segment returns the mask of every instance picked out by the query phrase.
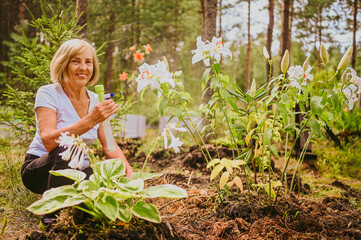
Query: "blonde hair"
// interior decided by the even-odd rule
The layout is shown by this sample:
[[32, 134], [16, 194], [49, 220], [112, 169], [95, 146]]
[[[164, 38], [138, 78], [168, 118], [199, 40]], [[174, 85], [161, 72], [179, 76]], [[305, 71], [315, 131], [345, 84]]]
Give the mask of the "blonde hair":
[[71, 59], [80, 52], [86, 49], [91, 49], [93, 57], [93, 74], [86, 86], [91, 86], [95, 84], [98, 80], [99, 76], [99, 65], [97, 56], [95, 50], [92, 46], [87, 40], [81, 39], [72, 39], [63, 43], [56, 52], [53, 57], [50, 64], [50, 71], [51, 79], [54, 83], [58, 83], [62, 84], [70, 80], [69, 79], [67, 72], [68, 65]]

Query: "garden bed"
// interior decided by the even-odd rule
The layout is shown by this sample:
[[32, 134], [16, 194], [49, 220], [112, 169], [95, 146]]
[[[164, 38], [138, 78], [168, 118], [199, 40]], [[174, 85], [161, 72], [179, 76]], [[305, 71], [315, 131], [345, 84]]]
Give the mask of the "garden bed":
[[[156, 199], [151, 201], [159, 208], [162, 218], [162, 224], [156, 224], [148, 223], [134, 218], [130, 224], [112, 223], [103, 227], [81, 212], [73, 213], [68, 210], [62, 212], [56, 222], [48, 227], [46, 232], [35, 231], [27, 235], [26, 239], [171, 239], [361, 239], [361, 211], [359, 205], [361, 198], [361, 191], [352, 187], [341, 181], [334, 181], [330, 184], [325, 183], [326, 187], [337, 191], [338, 195], [331, 195], [317, 200], [312, 197], [312, 193], [317, 187], [312, 185], [308, 187], [304, 182], [303, 187], [308, 190], [301, 193], [281, 194], [277, 199], [277, 203], [270, 202], [254, 192], [249, 203], [246, 197], [247, 192], [235, 194], [223, 193], [223, 200], [220, 204], [216, 199], [217, 195], [213, 183], [209, 181], [209, 173], [206, 169], [201, 153], [196, 147], [192, 147], [187, 151], [176, 155], [170, 152], [164, 151], [155, 152], [149, 159], [148, 168], [155, 172], [163, 172], [163, 176], [152, 181], [152, 185], [171, 183], [187, 189], [189, 197], [184, 199]], [[135, 159], [128, 158], [132, 163], [136, 162], [141, 166], [145, 159], [145, 155], [141, 154]], [[221, 156], [232, 156], [232, 151], [223, 146], [219, 152]], [[210, 145], [210, 154], [216, 154]], [[133, 155], [134, 150], [124, 150]]]

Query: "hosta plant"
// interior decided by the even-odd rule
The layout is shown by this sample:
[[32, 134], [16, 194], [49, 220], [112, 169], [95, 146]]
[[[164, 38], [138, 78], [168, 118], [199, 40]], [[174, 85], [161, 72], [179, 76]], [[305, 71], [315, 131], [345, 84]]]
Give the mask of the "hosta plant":
[[[98, 219], [115, 221], [119, 220], [128, 223], [134, 216], [151, 222], [158, 223], [162, 221], [157, 207], [143, 200], [147, 198], [156, 198], [160, 197], [167, 198], [182, 198], [187, 197], [187, 191], [181, 188], [171, 184], [153, 186], [146, 188], [144, 186], [144, 181], [152, 178], [162, 176], [160, 174], [140, 172], [132, 174], [132, 178], [125, 177], [125, 165], [121, 159], [111, 159], [91, 164], [94, 172], [87, 181], [85, 172], [72, 169], [68, 169], [53, 171], [49, 172], [56, 176], [62, 176], [74, 180], [73, 184], [50, 189], [44, 192], [42, 199], [35, 202], [26, 209], [38, 215], [51, 213], [67, 207], [73, 207], [88, 213]], [[60, 141], [60, 145], [64, 146], [64, 140], [73, 144], [67, 145], [68, 149], [72, 149], [77, 145], [82, 145], [78, 137], [72, 142], [70, 137], [63, 134]], [[62, 157], [67, 159], [64, 153]], [[80, 154], [71, 154], [74, 155], [82, 155]], [[83, 161], [80, 157], [78, 160]], [[78, 164], [73, 165], [78, 167]]]

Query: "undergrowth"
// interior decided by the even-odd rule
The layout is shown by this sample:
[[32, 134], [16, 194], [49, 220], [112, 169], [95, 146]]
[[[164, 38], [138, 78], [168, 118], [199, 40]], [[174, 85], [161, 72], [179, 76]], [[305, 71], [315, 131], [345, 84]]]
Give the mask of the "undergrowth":
[[3, 137], [0, 141], [0, 190], [1, 188], [0, 201], [7, 204], [2, 204], [3, 207], [10, 207], [16, 210], [25, 210], [26, 207], [36, 200], [36, 195], [27, 190], [23, 184], [21, 178], [21, 166], [23, 162], [26, 153], [26, 149], [23, 144], [14, 143], [14, 140], [10, 139], [3, 139]]
[[340, 175], [342, 176], [349, 177], [361, 180], [361, 143], [359, 137], [349, 138], [349, 143], [346, 144], [342, 150], [336, 147], [321, 147], [317, 150], [318, 160], [318, 165], [321, 171], [321, 172], [330, 174], [331, 176], [336, 177]]

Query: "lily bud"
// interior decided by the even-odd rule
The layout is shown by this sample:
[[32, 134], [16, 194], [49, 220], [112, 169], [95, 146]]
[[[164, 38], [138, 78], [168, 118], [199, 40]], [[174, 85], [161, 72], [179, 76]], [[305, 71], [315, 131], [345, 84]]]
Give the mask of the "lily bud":
[[344, 85], [347, 81], [347, 70], [345, 70], [342, 75], [341, 80], [341, 81]]
[[344, 55], [341, 60], [337, 68], [337, 70], [340, 70], [344, 68], [348, 64], [351, 59], [353, 47], [351, 46]]
[[250, 95], [252, 98], [255, 97], [256, 89], [257, 91], [256, 86], [256, 81], [254, 78], [251, 84], [250, 91]]
[[283, 56], [281, 63], [281, 71], [282, 73], [286, 73], [288, 69], [289, 63], [289, 54], [288, 50], [286, 50]]
[[307, 57], [303, 64], [302, 68], [304, 72], [308, 69], [309, 65], [309, 57]]
[[168, 72], [169, 70], [169, 66], [167, 58], [164, 56], [163, 55], [163, 61], [165, 62]]
[[321, 44], [320, 53], [320, 57], [323, 63], [326, 64], [328, 63], [329, 59], [329, 54], [324, 45], [325, 44]]
[[266, 59], [269, 59], [270, 57], [266, 47], [264, 45], [263, 50], [263, 54]]

